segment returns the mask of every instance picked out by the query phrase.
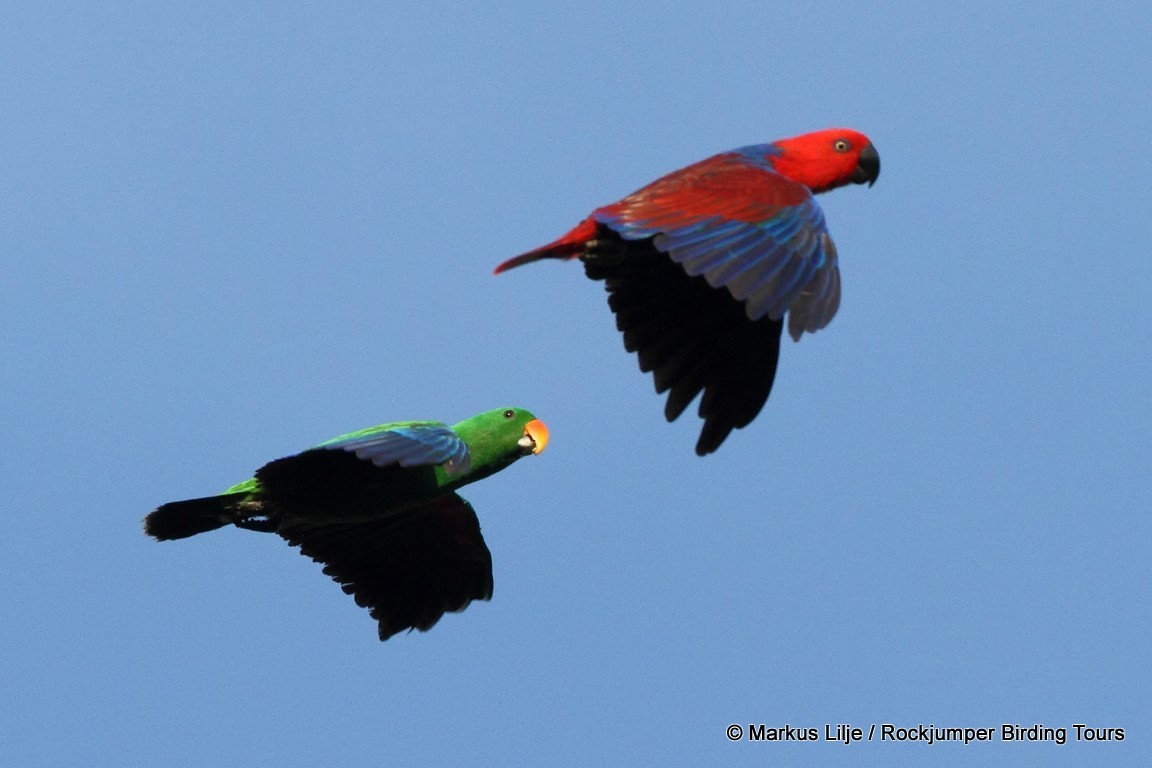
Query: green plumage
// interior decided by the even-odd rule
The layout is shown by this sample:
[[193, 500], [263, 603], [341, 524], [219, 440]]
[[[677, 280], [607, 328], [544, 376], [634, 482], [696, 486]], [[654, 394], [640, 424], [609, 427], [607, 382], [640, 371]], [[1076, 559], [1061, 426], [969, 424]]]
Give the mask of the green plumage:
[[250, 530], [276, 533], [324, 566], [324, 570], [379, 621], [381, 640], [407, 628], [427, 630], [447, 611], [459, 611], [474, 599], [489, 599], [492, 591], [491, 559], [472, 508], [455, 490], [499, 471], [525, 455], [543, 450], [548, 431], [528, 410], [512, 408], [490, 410], [451, 427], [438, 422], [393, 422], [342, 435], [303, 452], [264, 464], [253, 477], [216, 496], [167, 503], [144, 518], [145, 533], [160, 540], [184, 538], [231, 524]]

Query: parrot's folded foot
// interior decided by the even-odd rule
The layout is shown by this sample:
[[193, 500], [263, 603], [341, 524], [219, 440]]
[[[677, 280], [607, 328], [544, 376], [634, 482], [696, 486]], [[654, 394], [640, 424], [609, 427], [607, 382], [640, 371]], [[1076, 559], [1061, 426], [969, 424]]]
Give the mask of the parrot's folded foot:
[[276, 532], [278, 525], [277, 521], [271, 518], [249, 518], [237, 517], [232, 522], [236, 527], [252, 531], [272, 533]]
[[596, 263], [614, 266], [625, 262], [631, 253], [626, 244], [618, 235], [603, 227], [598, 232], [599, 236], [587, 243], [581, 258], [585, 264]]
[[277, 531], [278, 522], [266, 513], [261, 502], [257, 500], [250, 500], [236, 505], [231, 511], [232, 518], [231, 522], [237, 527], [248, 530], [273, 533]]

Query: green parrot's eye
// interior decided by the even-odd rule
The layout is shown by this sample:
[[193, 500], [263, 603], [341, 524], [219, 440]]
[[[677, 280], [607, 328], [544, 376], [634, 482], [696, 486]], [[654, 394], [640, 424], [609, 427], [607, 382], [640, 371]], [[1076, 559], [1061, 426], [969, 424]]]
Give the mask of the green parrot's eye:
[[513, 409], [508, 409], [504, 411], [503, 416], [508, 419], [514, 418], [515, 413]]
[[834, 149], [838, 152], [844, 152], [848, 151], [852, 147], [848, 141], [841, 139], [834, 141]]

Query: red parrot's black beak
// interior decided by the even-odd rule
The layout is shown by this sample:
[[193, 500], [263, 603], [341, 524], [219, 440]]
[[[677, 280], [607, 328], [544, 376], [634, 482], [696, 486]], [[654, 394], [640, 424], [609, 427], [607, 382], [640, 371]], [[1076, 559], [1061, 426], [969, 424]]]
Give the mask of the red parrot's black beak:
[[858, 163], [851, 178], [852, 183], [859, 184], [867, 183], [870, 187], [877, 180], [880, 170], [880, 158], [874, 146], [870, 142], [860, 153], [858, 157]]

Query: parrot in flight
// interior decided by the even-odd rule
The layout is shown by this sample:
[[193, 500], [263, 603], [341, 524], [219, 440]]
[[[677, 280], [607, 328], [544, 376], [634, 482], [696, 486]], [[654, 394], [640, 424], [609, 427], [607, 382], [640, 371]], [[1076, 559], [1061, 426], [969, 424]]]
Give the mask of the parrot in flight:
[[232, 524], [240, 528], [277, 534], [315, 561], [378, 622], [381, 641], [405, 629], [429, 630], [446, 612], [463, 610], [472, 600], [489, 600], [493, 591], [492, 562], [472, 506], [456, 492], [462, 486], [497, 473], [525, 455], [541, 453], [548, 441], [548, 429], [530, 412], [517, 408], [500, 408], [482, 413], [450, 427], [435, 421], [413, 421], [384, 424], [333, 438], [311, 449], [263, 465], [252, 478], [214, 496], [164, 504], [144, 518], [144, 532], [160, 541], [184, 538]]
[[653, 373], [657, 393], [669, 392], [664, 415], [673, 422], [701, 392], [699, 414], [704, 422], [695, 452], [702, 457], [716, 450], [733, 430], [747, 426], [764, 406], [774, 382], [785, 315], [792, 340], [827, 326], [841, 302], [837, 252], [814, 195], [848, 184], [874, 184], [880, 172], [879, 155], [868, 137], [851, 129], [830, 129], [725, 152], [670, 173], [614, 203], [599, 208], [558, 240], [503, 262], [494, 269], [496, 274], [539, 259], [581, 259], [588, 277], [603, 282], [627, 351], [638, 353], [640, 370]]

